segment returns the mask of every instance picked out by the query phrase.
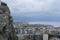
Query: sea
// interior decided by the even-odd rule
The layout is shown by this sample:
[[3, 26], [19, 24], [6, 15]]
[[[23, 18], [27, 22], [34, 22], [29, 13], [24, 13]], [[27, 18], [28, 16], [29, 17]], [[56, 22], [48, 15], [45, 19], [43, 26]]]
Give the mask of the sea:
[[44, 21], [40, 21], [38, 22], [27, 22], [30, 24], [40, 24], [49, 25], [53, 25], [55, 27], [60, 27], [60, 22], [50, 22]]

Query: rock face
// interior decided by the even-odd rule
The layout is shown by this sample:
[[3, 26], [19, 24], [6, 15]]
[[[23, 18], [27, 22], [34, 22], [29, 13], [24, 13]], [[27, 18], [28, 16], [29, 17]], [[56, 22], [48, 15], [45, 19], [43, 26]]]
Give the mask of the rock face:
[[[6, 3], [3, 2], [2, 1], [0, 6], [0, 40], [16, 40], [17, 37], [16, 36], [14, 31], [14, 28], [13, 28], [13, 21], [11, 15], [10, 15], [10, 11]], [[16, 38], [15, 38], [16, 37]]]

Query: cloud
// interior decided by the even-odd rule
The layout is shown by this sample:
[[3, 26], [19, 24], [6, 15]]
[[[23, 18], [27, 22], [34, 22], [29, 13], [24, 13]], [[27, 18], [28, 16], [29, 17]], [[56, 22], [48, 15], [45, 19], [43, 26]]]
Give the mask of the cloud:
[[54, 3], [55, 0], [3, 0], [6, 1], [8, 3], [12, 10], [20, 10], [17, 12], [33, 12], [38, 11], [36, 12], [43, 11], [48, 11], [53, 3]]
[[54, 0], [3, 0], [1, 1], [5, 1], [8, 5], [10, 8], [11, 12], [15, 14], [16, 13], [18, 13], [18, 16], [21, 12], [25, 13], [23, 12], [41, 12], [42, 11], [43, 12], [50, 11], [51, 7], [51, 5], [56, 1]]
[[[1, 0], [7, 3], [11, 11], [11, 13], [13, 17], [16, 21], [17, 20], [23, 21], [21, 20], [26, 21], [31, 21], [35, 20], [36, 21], [41, 20], [45, 21], [43, 20], [48, 21], [59, 21], [60, 19], [59, 20], [60, 16], [60, 0]], [[16, 18], [17, 18], [17, 19], [16, 20]], [[19, 20], [19, 18], [20, 18], [20, 19]]]

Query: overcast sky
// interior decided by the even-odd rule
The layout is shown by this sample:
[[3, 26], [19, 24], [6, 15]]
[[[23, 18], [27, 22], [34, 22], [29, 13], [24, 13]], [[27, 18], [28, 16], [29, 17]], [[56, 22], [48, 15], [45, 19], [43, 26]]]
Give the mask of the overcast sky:
[[55, 22], [60, 22], [60, 0], [1, 0], [7, 3], [10, 9], [11, 13], [11, 14], [13, 17], [14, 21], [25, 21], [29, 22], [36, 21], [42, 21]]

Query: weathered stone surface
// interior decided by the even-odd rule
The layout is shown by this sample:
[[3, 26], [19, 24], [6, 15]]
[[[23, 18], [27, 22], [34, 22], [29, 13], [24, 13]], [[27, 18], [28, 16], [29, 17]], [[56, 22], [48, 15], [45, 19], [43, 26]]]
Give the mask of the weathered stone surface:
[[1, 34], [0, 36], [0, 40], [3, 40], [3, 36]]
[[0, 10], [0, 40], [17, 40], [16, 37], [16, 36], [13, 25], [13, 20], [10, 14], [10, 11], [6, 3], [2, 2], [1, 1]]

